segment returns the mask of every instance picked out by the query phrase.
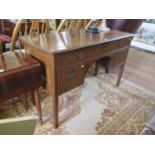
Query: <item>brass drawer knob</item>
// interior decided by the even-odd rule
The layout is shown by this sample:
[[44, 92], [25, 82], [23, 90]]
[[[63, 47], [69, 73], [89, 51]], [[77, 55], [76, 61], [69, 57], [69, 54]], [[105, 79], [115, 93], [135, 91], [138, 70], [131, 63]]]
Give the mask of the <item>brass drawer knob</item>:
[[82, 65], [81, 64], [81, 68], [84, 68], [86, 66]]

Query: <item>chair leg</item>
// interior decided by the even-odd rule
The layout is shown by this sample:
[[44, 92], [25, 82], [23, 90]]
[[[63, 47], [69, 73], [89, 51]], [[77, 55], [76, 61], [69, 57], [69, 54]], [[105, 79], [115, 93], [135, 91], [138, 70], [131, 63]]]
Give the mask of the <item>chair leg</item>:
[[124, 67], [124, 65], [121, 65], [120, 67], [119, 74], [117, 80], [116, 86], [118, 87], [120, 84], [121, 78], [123, 73]]
[[39, 118], [40, 123], [43, 124], [42, 115], [41, 105], [40, 102], [39, 91], [40, 90], [36, 89], [33, 94], [34, 94], [35, 104], [36, 108]]
[[27, 94], [24, 94], [23, 103], [26, 111], [28, 111], [28, 103], [27, 98]]
[[96, 63], [95, 66], [94, 76], [96, 76], [98, 72], [98, 63]]

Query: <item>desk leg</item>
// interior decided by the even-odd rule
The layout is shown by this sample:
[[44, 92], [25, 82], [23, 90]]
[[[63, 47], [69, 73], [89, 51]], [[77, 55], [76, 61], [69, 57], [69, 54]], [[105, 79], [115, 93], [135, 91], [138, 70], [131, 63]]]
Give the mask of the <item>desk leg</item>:
[[58, 96], [54, 94], [53, 95], [53, 105], [52, 103], [53, 107], [53, 125], [55, 129], [58, 128], [58, 124], [59, 126], [58, 121]]
[[50, 61], [49, 59], [50, 62], [46, 64], [46, 74], [47, 86], [49, 93], [52, 98], [52, 122], [55, 129], [58, 128], [59, 125], [58, 120], [58, 111], [59, 113], [58, 108], [58, 76], [57, 67], [58, 69], [57, 62], [57, 57], [51, 57]]
[[57, 81], [53, 81], [55, 80], [52, 81], [52, 77], [53, 73], [52, 75], [51, 72], [47, 72], [47, 77], [48, 75], [47, 81], [48, 87], [49, 85], [48, 90], [50, 95], [52, 99], [52, 122], [55, 129], [58, 128], [59, 124], [58, 123], [58, 111], [59, 113], [58, 108], [58, 97], [57, 88], [58, 90], [57, 85]]
[[124, 65], [121, 65], [120, 67], [119, 74], [117, 80], [116, 86], [118, 87], [120, 84], [121, 79], [124, 69]]

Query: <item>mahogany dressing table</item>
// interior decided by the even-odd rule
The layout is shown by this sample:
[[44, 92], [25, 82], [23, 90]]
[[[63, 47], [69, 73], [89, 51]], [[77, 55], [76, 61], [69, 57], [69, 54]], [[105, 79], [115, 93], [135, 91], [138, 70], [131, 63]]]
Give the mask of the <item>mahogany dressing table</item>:
[[113, 56], [112, 62], [113, 66], [121, 68], [117, 80], [117, 86], [119, 85], [123, 71], [128, 52], [133, 34], [123, 32], [119, 31], [111, 30], [108, 32], [101, 32], [97, 34], [90, 34], [83, 30], [72, 30], [70, 31], [66, 31], [58, 33], [59, 32], [52, 32], [48, 34], [43, 34], [33, 38], [29, 36], [23, 38], [24, 44], [25, 49], [29, 51], [31, 55], [43, 63], [45, 67], [46, 77], [46, 86], [48, 91], [52, 98], [53, 114], [53, 122], [54, 128], [57, 128], [59, 124], [58, 121], [58, 96], [63, 93], [72, 89], [82, 84], [83, 84], [85, 76], [90, 66], [95, 62], [106, 56]]

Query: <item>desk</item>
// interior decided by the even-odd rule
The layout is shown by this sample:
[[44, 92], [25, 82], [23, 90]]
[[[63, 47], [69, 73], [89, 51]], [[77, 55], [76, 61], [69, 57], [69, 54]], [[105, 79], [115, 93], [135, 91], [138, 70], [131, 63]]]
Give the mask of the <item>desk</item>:
[[123, 71], [124, 66], [128, 52], [131, 40], [133, 36], [132, 34], [118, 31], [111, 30], [111, 31], [107, 33], [103, 32], [96, 34], [90, 34], [82, 30], [70, 30], [72, 31], [60, 32], [61, 33], [52, 32], [48, 34], [39, 35], [38, 37], [34, 38], [27, 37], [23, 39], [24, 43], [24, 47], [35, 57], [39, 60], [45, 65], [46, 73], [46, 85], [49, 92], [53, 99], [52, 105], [53, 107], [53, 124], [56, 129], [58, 126], [58, 96], [63, 93], [72, 89], [82, 84], [83, 84], [85, 76], [89, 68], [93, 63], [106, 56], [116, 54], [113, 64], [120, 67], [120, 72], [117, 83], [119, 84]]

